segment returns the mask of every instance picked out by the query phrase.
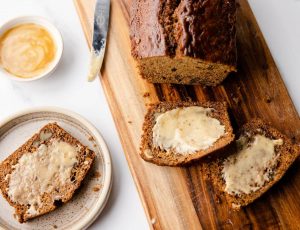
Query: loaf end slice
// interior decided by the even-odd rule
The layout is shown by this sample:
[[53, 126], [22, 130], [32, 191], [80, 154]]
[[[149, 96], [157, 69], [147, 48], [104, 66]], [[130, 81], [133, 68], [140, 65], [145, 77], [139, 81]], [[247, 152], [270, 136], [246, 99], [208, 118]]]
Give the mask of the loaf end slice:
[[[231, 155], [208, 160], [204, 168], [204, 173], [209, 175], [210, 178], [221, 194], [225, 195], [225, 197], [231, 208], [238, 211], [241, 207], [246, 206], [260, 197], [276, 183], [280, 180], [288, 169], [300, 154], [300, 146], [292, 143], [290, 139], [268, 124], [259, 119], [254, 119], [243, 126], [240, 132], [239, 138]], [[228, 183], [232, 183], [232, 181], [228, 182], [228, 176], [226, 180], [225, 173], [224, 173], [230, 159], [231, 159], [231, 162], [237, 162], [237, 154], [241, 152], [240, 142], [246, 137], [247, 148], [252, 148], [248, 153], [247, 160], [247, 162], [251, 162], [251, 154], [253, 154], [253, 143], [258, 140], [257, 137], [259, 137], [263, 140], [268, 140], [263, 137], [273, 141], [271, 142], [261, 142], [270, 147], [270, 143], [274, 143], [274, 157], [268, 161], [266, 161], [267, 152], [262, 152], [256, 163], [258, 166], [252, 165], [251, 167], [240, 164], [245, 168], [251, 168], [248, 171], [242, 170], [237, 181], [233, 182], [237, 188], [236, 184], [245, 181], [251, 182], [247, 184], [243, 184], [242, 188], [233, 190], [228, 189]], [[246, 173], [248, 175], [255, 174], [258, 179], [251, 180], [245, 177]], [[265, 162], [268, 166], [262, 164], [259, 162]], [[262, 151], [266, 151], [264, 147]], [[257, 172], [252, 170], [260, 170]]]
[[[233, 141], [234, 137], [227, 110], [227, 106], [226, 103], [216, 102], [208, 102], [204, 103], [196, 102], [161, 102], [151, 106], [146, 114], [143, 126], [143, 133], [141, 139], [140, 152], [140, 156], [146, 161], [154, 163], [158, 165], [177, 166], [187, 164], [195, 160], [197, 160], [206, 155], [221, 149]], [[154, 143], [154, 135], [153, 131], [159, 115], [174, 111], [181, 111], [189, 108], [197, 108], [210, 111], [207, 115], [207, 119], [211, 119], [223, 127], [224, 133], [212, 143], [204, 148], [195, 150], [191, 152], [179, 152], [178, 149], [182, 149], [184, 144], [178, 144], [177, 149], [175, 147], [165, 148]], [[178, 128], [176, 132], [186, 133], [184, 134], [189, 136], [190, 131], [195, 131], [194, 124], [187, 121], [182, 121], [189, 123], [186, 125], [189, 125], [188, 129], [184, 128]], [[205, 130], [201, 135], [205, 136]], [[204, 137], [202, 141], [206, 141], [205, 137]], [[196, 126], [200, 129], [202, 127]], [[198, 119], [197, 115], [195, 119]]]
[[95, 153], [76, 139], [55, 123], [49, 123], [38, 132], [0, 164], [0, 188], [4, 197], [15, 209], [15, 213], [20, 223], [26, 222], [28, 220], [52, 211], [64, 203], [68, 202], [72, 197], [76, 189], [79, 188], [89, 169], [90, 169], [95, 157]]

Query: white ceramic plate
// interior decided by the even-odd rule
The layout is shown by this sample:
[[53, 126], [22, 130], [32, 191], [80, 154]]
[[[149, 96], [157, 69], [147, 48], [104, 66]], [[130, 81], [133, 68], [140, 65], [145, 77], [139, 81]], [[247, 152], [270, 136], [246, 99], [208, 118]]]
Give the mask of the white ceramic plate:
[[50, 213], [27, 222], [21, 225], [13, 216], [14, 210], [1, 195], [0, 198], [0, 228], [9, 229], [44, 229], [86, 229], [98, 216], [104, 207], [108, 198], [110, 192], [112, 179], [112, 171], [110, 155], [103, 139], [95, 128], [88, 122], [80, 116], [72, 112], [57, 108], [49, 107], [44, 107], [24, 111], [15, 115], [0, 123], [0, 162], [8, 156], [41, 128], [49, 122], [57, 122], [63, 128], [85, 145], [96, 152], [96, 159], [91, 170], [84, 180], [82, 185], [70, 201], [54, 211]]

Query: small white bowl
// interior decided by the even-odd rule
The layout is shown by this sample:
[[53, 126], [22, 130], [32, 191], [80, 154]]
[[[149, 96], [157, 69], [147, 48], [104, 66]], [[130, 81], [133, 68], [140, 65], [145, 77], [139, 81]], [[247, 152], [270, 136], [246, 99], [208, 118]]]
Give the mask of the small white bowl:
[[32, 23], [39, 25], [43, 27], [49, 32], [53, 39], [55, 44], [56, 44], [56, 54], [54, 59], [50, 64], [47, 70], [44, 72], [34, 77], [29, 78], [25, 78], [17, 77], [14, 75], [8, 72], [4, 69], [0, 67], [0, 72], [7, 76], [11, 79], [24, 82], [32, 81], [50, 76], [54, 71], [58, 65], [61, 59], [63, 51], [63, 40], [61, 34], [57, 28], [51, 23], [46, 19], [40, 16], [21, 16], [23, 17], [18, 17], [10, 20], [5, 23], [1, 26], [0, 27], [0, 36], [8, 30], [14, 26], [23, 24]]

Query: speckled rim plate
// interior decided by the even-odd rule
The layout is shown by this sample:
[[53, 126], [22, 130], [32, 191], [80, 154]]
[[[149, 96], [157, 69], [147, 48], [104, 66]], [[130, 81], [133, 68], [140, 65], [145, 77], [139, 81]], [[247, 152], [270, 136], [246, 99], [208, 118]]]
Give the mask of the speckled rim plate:
[[0, 229], [72, 229], [85, 229], [93, 223], [99, 215], [107, 202], [110, 193], [112, 182], [112, 168], [110, 155], [106, 145], [102, 137], [93, 125], [76, 113], [63, 109], [55, 107], [40, 107], [32, 109], [28, 109], [20, 112], [9, 117], [0, 123], [0, 161], [2, 161], [41, 128], [41, 127], [50, 122], [56, 122], [63, 128], [85, 145], [95, 151], [96, 155], [96, 159], [89, 173], [83, 182], [83, 184], [68, 203], [50, 213], [32, 220], [23, 224], [19, 224], [17, 220], [13, 217], [14, 210], [0, 195]]

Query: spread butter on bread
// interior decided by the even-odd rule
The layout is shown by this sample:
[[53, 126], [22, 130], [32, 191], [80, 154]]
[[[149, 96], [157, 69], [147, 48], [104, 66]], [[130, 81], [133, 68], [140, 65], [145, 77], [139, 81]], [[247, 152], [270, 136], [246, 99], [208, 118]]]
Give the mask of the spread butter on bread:
[[232, 152], [226, 156], [219, 156], [213, 159], [208, 159], [204, 168], [204, 173], [208, 173], [210, 178], [221, 193], [225, 195], [226, 199], [232, 208], [236, 210], [251, 203], [259, 197], [278, 181], [279, 181], [288, 169], [300, 154], [300, 146], [292, 143], [290, 139], [268, 124], [259, 119], [254, 119], [242, 127], [239, 138], [236, 141]]
[[193, 102], [162, 102], [152, 106], [149, 109], [144, 121], [140, 155], [145, 160], [160, 165], [166, 165], [173, 166], [182, 165], [198, 159], [204, 156], [222, 148], [229, 144], [234, 138], [227, 111], [227, 107], [226, 103], [216, 102], [199, 103]]
[[72, 197], [76, 189], [78, 189], [90, 168], [95, 157], [95, 153], [86, 147], [55, 123], [50, 123], [45, 126], [36, 134], [0, 164], [0, 188], [4, 197], [15, 209], [15, 213], [20, 223], [52, 211], [62, 204], [68, 202]]

